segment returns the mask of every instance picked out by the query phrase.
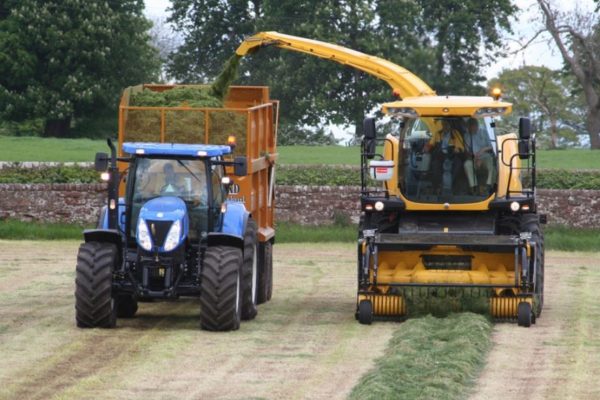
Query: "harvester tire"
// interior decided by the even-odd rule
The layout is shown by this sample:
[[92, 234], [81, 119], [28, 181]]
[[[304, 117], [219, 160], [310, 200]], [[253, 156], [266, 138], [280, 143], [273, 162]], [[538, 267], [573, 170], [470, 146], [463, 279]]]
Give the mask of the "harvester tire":
[[534, 313], [534, 317], [539, 317], [543, 309], [544, 295], [544, 239], [542, 231], [540, 227], [538, 215], [534, 214], [525, 214], [521, 221], [521, 232], [531, 232], [532, 240], [536, 243], [535, 248], [536, 265], [538, 265], [538, 269], [536, 272], [536, 279], [534, 283], [534, 305], [533, 309]]
[[371, 300], [362, 300], [359, 302], [358, 313], [358, 319], [359, 323], [369, 325], [373, 322], [373, 306]]
[[201, 275], [201, 294], [200, 298], [201, 312], [200, 320], [202, 329], [212, 331], [229, 331], [239, 329], [241, 316], [241, 303], [242, 295], [241, 274], [243, 258], [241, 249], [229, 246], [214, 246], [207, 249], [204, 256]]
[[257, 241], [257, 226], [255, 220], [248, 219], [244, 240], [243, 268], [242, 273], [242, 311], [241, 318], [244, 320], [250, 320], [255, 318], [257, 314], [257, 297], [258, 275], [258, 264], [256, 251]]
[[122, 318], [132, 318], [136, 313], [138, 309], [138, 302], [136, 298], [132, 295], [119, 295], [116, 299], [115, 304], [117, 317]]
[[531, 304], [527, 302], [520, 302], [518, 305], [517, 317], [519, 326], [527, 327], [531, 327], [533, 317]]
[[270, 300], [272, 296], [273, 284], [273, 271], [272, 250], [272, 246], [271, 242], [266, 242], [262, 243], [259, 243], [258, 250], [258, 269], [259, 273], [258, 278], [258, 283], [257, 304], [263, 304]]
[[116, 315], [115, 302], [112, 296], [112, 276], [117, 256], [117, 249], [115, 244], [95, 242], [81, 244], [78, 252], [76, 269], [75, 292], [76, 324], [81, 328], [92, 328], [96, 327], [107, 328], [116, 327]]

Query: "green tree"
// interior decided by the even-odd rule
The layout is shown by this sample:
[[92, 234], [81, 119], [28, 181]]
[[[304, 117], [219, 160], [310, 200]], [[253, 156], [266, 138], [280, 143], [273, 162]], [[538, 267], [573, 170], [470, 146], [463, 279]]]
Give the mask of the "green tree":
[[159, 65], [156, 51], [150, 46], [147, 32], [151, 25], [143, 16], [144, 2], [140, 0], [106, 1], [100, 0], [24, 0], [20, 1], [4, 1], [0, 9], [0, 46], [0, 117], [15, 122], [39, 117], [45, 121], [44, 136], [67, 136], [74, 118], [96, 115], [110, 107], [115, 107], [121, 90], [125, 86], [150, 80], [157, 74]]
[[489, 88], [496, 87], [502, 88], [505, 100], [513, 103], [513, 123], [516, 127], [517, 117], [525, 115], [530, 116], [539, 133], [545, 134], [549, 149], [557, 149], [561, 141], [565, 144], [572, 144], [576, 139], [576, 125], [581, 115], [581, 99], [576, 95], [572, 93], [573, 78], [559, 71], [551, 70], [545, 67], [535, 66], [524, 66], [517, 69], [505, 70], [496, 78], [489, 81]]
[[[185, 42], [173, 56], [168, 69], [174, 78], [182, 82], [209, 81], [217, 75], [220, 67], [245, 37], [259, 31], [272, 30], [333, 43], [391, 60], [417, 73], [440, 93], [482, 93], [480, 68], [500, 45], [500, 30], [509, 28], [508, 18], [516, 11], [510, 0], [469, 1], [451, 0], [441, 2], [433, 0], [286, 0], [173, 0], [171, 21], [183, 36]], [[356, 70], [323, 60], [274, 48], [267, 48], [243, 62], [239, 83], [270, 85], [274, 97], [282, 101], [281, 119], [288, 124], [318, 126], [327, 123], [354, 125], [356, 137], [362, 135], [362, 121], [364, 114], [376, 109], [380, 102], [392, 100], [392, 92], [385, 83]], [[481, 55], [480, 45], [486, 49], [487, 54]]]

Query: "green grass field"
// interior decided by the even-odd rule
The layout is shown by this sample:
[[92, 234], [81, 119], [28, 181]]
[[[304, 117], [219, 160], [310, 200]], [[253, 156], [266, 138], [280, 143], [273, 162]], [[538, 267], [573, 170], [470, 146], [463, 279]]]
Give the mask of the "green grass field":
[[[80, 139], [54, 139], [31, 137], [14, 137], [0, 136], [0, 161], [50, 161], [63, 162], [72, 161], [76, 162], [93, 161], [95, 153], [99, 151], [107, 151], [106, 143], [100, 140]], [[280, 146], [278, 150], [281, 164], [341, 164], [358, 165], [360, 161], [359, 147], [327, 146]], [[565, 150], [548, 151], [540, 150], [537, 154], [538, 168], [595, 169], [600, 169], [600, 151], [594, 151], [582, 149], [569, 149]]]

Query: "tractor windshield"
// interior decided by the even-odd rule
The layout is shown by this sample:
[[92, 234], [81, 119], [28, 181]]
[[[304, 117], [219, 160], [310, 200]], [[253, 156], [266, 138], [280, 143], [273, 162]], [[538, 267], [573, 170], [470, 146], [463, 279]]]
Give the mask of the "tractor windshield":
[[484, 200], [495, 192], [498, 172], [496, 139], [489, 118], [454, 117], [424, 117], [407, 121], [402, 130], [401, 134], [399, 182], [402, 193], [408, 200], [424, 203], [469, 203]]
[[[158, 197], [172, 196], [181, 198], [186, 203], [190, 224], [190, 238], [195, 238], [199, 232], [208, 230], [208, 211], [209, 205], [207, 180], [206, 161], [197, 159], [173, 159], [151, 158], [137, 158], [134, 165], [133, 174], [134, 181], [130, 192], [132, 208], [130, 235], [135, 238], [135, 229], [140, 210], [148, 200]], [[217, 195], [220, 200], [220, 187], [216, 187]], [[213, 202], [221, 203], [216, 197]], [[218, 171], [212, 171], [213, 175]]]

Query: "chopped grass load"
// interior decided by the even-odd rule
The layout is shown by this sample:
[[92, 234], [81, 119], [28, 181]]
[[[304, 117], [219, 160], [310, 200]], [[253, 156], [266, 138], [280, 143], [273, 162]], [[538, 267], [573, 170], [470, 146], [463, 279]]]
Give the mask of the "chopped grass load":
[[350, 399], [394, 399], [398, 400], [435, 399], [465, 399], [484, 362], [486, 354], [491, 345], [490, 336], [492, 324], [485, 317], [471, 313], [451, 314], [448, 318], [438, 318], [431, 316], [406, 320], [392, 336], [384, 355], [375, 362], [375, 367], [361, 379], [351, 392]]

